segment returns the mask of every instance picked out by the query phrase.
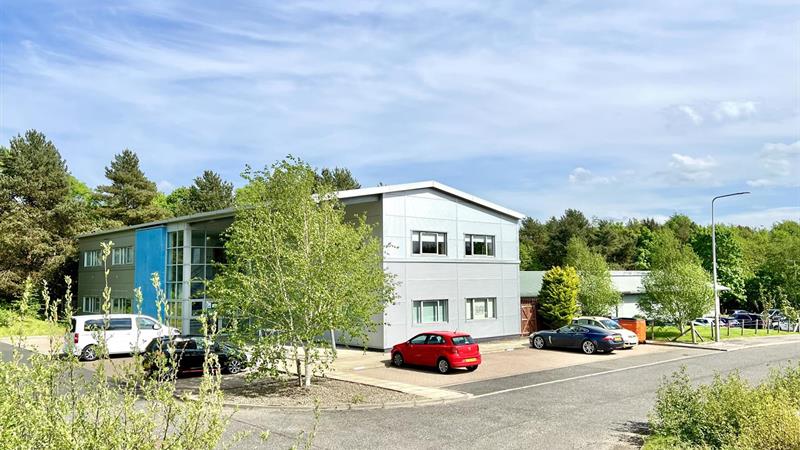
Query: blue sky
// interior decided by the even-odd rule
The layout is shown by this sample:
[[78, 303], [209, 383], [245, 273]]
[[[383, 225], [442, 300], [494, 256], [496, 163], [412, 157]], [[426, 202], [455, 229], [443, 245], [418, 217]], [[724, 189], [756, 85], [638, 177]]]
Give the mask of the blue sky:
[[777, 220], [800, 219], [800, 10], [796, 1], [698, 2], [496, 2], [457, 0], [426, 2], [329, 1], [321, 2], [157, 2], [9, 1], [0, 8], [1, 75], [0, 85], [0, 143], [31, 127], [45, 132], [59, 147], [73, 174], [93, 186], [103, 182], [103, 167], [124, 147], [138, 152], [147, 175], [165, 191], [188, 183], [205, 169], [214, 169], [238, 185], [245, 163], [258, 168], [291, 153], [316, 166], [348, 166], [364, 186], [434, 179], [544, 220], [570, 207], [599, 218], [664, 217], [680, 211], [705, 224], [710, 220], [710, 197], [723, 193], [751, 189], [752, 196], [720, 202], [717, 213], [727, 222], [768, 226]]

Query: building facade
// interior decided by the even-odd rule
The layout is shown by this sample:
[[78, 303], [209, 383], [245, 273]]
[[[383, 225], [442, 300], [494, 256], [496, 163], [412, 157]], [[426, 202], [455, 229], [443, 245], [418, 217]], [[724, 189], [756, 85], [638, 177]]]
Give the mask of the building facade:
[[[519, 290], [518, 229], [522, 214], [435, 182], [422, 182], [338, 192], [348, 216], [364, 215], [384, 245], [384, 265], [397, 281], [397, 298], [376, 321], [384, 324], [369, 336], [368, 347], [385, 350], [418, 332], [436, 329], [467, 331], [477, 338], [518, 335], [520, 321]], [[109, 260], [109, 283], [113, 298], [112, 311], [136, 310], [134, 288], [141, 288], [143, 301], [141, 312], [156, 315], [156, 291], [151, 282], [151, 275], [156, 273], [171, 305], [169, 323], [190, 334], [200, 331], [199, 317], [214, 301], [205, 297], [202, 281], [214, 278], [217, 263], [225, 264], [224, 248], [220, 235], [233, 222], [234, 210], [222, 210], [81, 236], [79, 240], [80, 260], [78, 283], [78, 311], [85, 313], [99, 312], [104, 279], [99, 253], [100, 242], [114, 241], [114, 249]]]

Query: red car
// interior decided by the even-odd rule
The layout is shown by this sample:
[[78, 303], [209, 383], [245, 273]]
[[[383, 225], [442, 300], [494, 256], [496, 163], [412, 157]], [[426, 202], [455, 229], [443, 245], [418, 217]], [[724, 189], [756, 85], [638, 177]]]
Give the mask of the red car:
[[481, 362], [479, 347], [470, 335], [465, 333], [445, 331], [436, 331], [418, 334], [407, 341], [393, 346], [391, 353], [392, 363], [399, 368], [405, 364], [425, 366], [435, 366], [440, 373], [447, 373], [452, 368], [465, 368], [469, 371], [474, 371]]

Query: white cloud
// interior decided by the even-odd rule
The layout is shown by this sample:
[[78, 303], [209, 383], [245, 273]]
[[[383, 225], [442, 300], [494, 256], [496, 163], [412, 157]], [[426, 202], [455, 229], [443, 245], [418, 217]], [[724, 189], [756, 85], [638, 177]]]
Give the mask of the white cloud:
[[608, 184], [614, 181], [616, 177], [606, 177], [593, 175], [592, 171], [589, 170], [582, 167], [577, 167], [572, 171], [568, 177], [569, 182], [573, 184]]
[[719, 222], [733, 224], [761, 227], [769, 227], [776, 223], [788, 220], [800, 221], [800, 207], [778, 207], [740, 213], [728, 214], [720, 216]]
[[670, 177], [674, 180], [685, 182], [702, 182], [710, 180], [713, 176], [712, 169], [718, 165], [716, 161], [711, 156], [701, 157], [694, 157], [677, 153], [673, 153], [669, 163], [670, 173]]
[[692, 107], [688, 105], [681, 105], [676, 108], [686, 115], [693, 124], [698, 125], [702, 124], [704, 120], [703, 116], [699, 113]]
[[175, 188], [174, 184], [166, 180], [162, 180], [158, 182], [157, 181], [157, 186], [158, 190], [167, 194], [171, 193]]
[[747, 118], [756, 114], [756, 103], [752, 101], [724, 101], [719, 103], [713, 111], [713, 115], [717, 121], [736, 120]]
[[780, 143], [769, 143], [765, 144], [759, 154], [759, 161], [764, 175], [760, 178], [746, 182], [751, 186], [760, 187], [767, 186], [800, 186], [800, 141], [788, 144]]

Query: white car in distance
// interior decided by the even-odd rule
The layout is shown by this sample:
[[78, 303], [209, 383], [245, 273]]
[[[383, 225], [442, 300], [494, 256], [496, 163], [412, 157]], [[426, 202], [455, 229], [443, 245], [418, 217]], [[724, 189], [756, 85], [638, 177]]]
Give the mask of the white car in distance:
[[620, 326], [618, 322], [612, 319], [606, 317], [592, 316], [584, 316], [573, 319], [573, 324], [593, 326], [613, 331], [623, 336], [624, 348], [631, 348], [639, 344], [639, 340], [637, 334]]
[[135, 314], [109, 314], [108, 316], [100, 315], [80, 315], [72, 317], [70, 331], [67, 335], [67, 351], [71, 351], [82, 359], [88, 361], [96, 360], [99, 355], [98, 345], [101, 338], [105, 340], [106, 347], [109, 354], [126, 354], [142, 352], [153, 339], [164, 336], [181, 334], [178, 329], [163, 325], [150, 316]]

